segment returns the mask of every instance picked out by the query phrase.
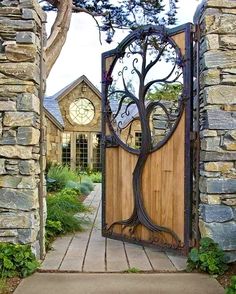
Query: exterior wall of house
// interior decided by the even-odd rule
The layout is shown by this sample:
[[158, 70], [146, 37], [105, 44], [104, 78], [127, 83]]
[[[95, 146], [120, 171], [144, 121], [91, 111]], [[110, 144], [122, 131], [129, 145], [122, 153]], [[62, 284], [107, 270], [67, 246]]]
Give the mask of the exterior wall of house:
[[0, 123], [0, 242], [9, 242], [25, 244], [30, 244], [34, 252], [38, 255], [39, 251], [39, 229], [40, 225], [39, 206], [39, 179], [40, 169], [39, 165], [40, 151], [39, 145], [40, 131], [40, 105], [39, 100], [40, 68], [39, 64], [41, 48], [40, 47], [40, 34], [42, 27], [42, 23], [45, 19], [45, 15], [36, 0], [6, 0], [1, 2], [0, 33]]
[[141, 125], [139, 120], [134, 120], [130, 129], [130, 125], [126, 127], [126, 128], [122, 130], [121, 134], [121, 138], [123, 142], [126, 142], [129, 146], [133, 148], [137, 148], [138, 147], [136, 143], [137, 143], [135, 139], [137, 133], [141, 133]]
[[200, 25], [200, 94], [199, 101], [195, 102], [200, 104], [200, 139], [201, 143], [200, 152], [200, 186], [199, 184], [201, 202], [200, 211], [200, 230], [202, 236], [208, 236], [214, 239], [227, 253], [232, 261], [236, 261], [236, 74], [236, 4], [236, 0], [208, 0], [203, 2], [196, 15], [196, 20]]
[[[81, 134], [86, 136], [88, 141], [88, 168], [93, 168], [94, 156], [93, 152], [92, 139], [94, 134], [101, 133], [101, 98], [83, 81], [66, 95], [60, 99], [59, 104], [62, 116], [64, 120], [64, 133], [70, 134], [71, 144], [71, 154], [70, 152], [71, 160], [71, 168], [75, 169], [78, 164], [76, 161], [76, 138], [77, 134]], [[73, 121], [70, 115], [69, 108], [72, 102], [79, 98], [85, 98], [91, 101], [95, 109], [95, 113], [94, 117], [91, 122], [85, 125], [79, 125]]]
[[61, 153], [62, 147], [62, 132], [54, 122], [49, 118], [48, 118], [46, 114], [46, 147], [47, 161], [54, 164], [61, 164], [62, 158], [62, 151]]

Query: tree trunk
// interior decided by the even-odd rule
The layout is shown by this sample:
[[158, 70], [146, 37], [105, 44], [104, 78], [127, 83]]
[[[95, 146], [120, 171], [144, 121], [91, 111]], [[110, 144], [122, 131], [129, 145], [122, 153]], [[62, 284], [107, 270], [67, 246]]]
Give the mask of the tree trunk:
[[46, 76], [48, 77], [49, 74], [53, 66], [61, 52], [62, 48], [65, 43], [67, 35], [70, 25], [72, 14], [72, 0], [62, 0], [64, 1], [60, 1], [57, 7], [58, 9], [57, 16], [51, 30], [51, 33], [48, 39], [46, 48], [45, 48], [46, 70]]

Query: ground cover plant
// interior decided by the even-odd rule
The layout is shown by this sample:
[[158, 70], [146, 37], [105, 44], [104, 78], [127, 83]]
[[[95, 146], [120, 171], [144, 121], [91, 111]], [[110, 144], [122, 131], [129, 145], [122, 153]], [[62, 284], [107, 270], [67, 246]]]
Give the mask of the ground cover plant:
[[72, 181], [76, 182], [79, 180], [78, 177], [77, 173], [71, 170], [68, 166], [60, 165], [51, 165], [48, 170], [46, 178], [47, 180], [47, 191], [50, 192], [59, 191], [65, 188], [68, 181]]
[[39, 266], [39, 262], [36, 259], [35, 255], [33, 254], [29, 245], [25, 245], [6, 243], [0, 243], [0, 277], [3, 278], [13, 277], [15, 276], [24, 277], [28, 276], [34, 272], [37, 268]]
[[229, 286], [229, 287], [226, 288], [226, 294], [236, 294], [236, 275], [235, 275], [231, 277], [231, 282]]
[[64, 189], [60, 191], [55, 193], [53, 193], [48, 195], [47, 200], [47, 210], [46, 233], [46, 246], [48, 250], [50, 248], [50, 244], [58, 235], [82, 230], [82, 224], [86, 221], [77, 215], [78, 213], [88, 211], [88, 209], [82, 202], [80, 194], [77, 190], [73, 189]]
[[74, 189], [78, 191], [83, 195], [88, 195], [94, 188], [93, 182], [89, 175], [86, 173], [79, 171], [75, 171], [71, 170], [68, 166], [60, 165], [50, 165], [48, 169], [46, 178], [47, 180], [47, 191], [50, 192], [55, 192], [60, 191], [65, 188]]
[[49, 165], [47, 172], [47, 189], [49, 193], [47, 197], [47, 210], [46, 233], [46, 248], [50, 249], [51, 243], [57, 236], [68, 233], [82, 230], [82, 225], [87, 221], [83, 218], [79, 217], [79, 213], [88, 211], [88, 208], [83, 204], [83, 200], [94, 188], [94, 184], [90, 177], [90, 174], [81, 171], [73, 171], [68, 166], [58, 165]]
[[187, 262], [187, 269], [188, 271], [192, 271], [195, 269], [206, 272], [212, 275], [220, 275], [224, 273], [227, 269], [228, 268], [227, 263], [227, 258], [225, 255], [224, 251], [220, 248], [218, 244], [214, 242], [211, 238], [205, 237], [200, 240], [200, 246], [198, 250], [198, 248], [194, 248], [190, 251]]
[[102, 181], [102, 176], [101, 172], [92, 172], [89, 176], [89, 177], [93, 183], [101, 183]]

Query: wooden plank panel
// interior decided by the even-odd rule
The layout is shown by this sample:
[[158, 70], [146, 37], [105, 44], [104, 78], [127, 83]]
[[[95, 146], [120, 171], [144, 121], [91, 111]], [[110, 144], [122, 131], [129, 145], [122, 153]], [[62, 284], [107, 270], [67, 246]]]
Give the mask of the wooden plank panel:
[[176, 133], [173, 139], [174, 143], [174, 167], [173, 186], [175, 190], [174, 199], [174, 208], [173, 229], [178, 235], [182, 242], [184, 241], [184, 204], [185, 192], [184, 187], [184, 183], [185, 151], [185, 145], [184, 141], [185, 135], [185, 112], [181, 120], [179, 126], [176, 131]]
[[[171, 139], [163, 146], [162, 151], [162, 183], [161, 188], [162, 202], [161, 225], [169, 229], [172, 229], [173, 215], [173, 184], [172, 186], [173, 180], [173, 138], [169, 138]], [[172, 239], [171, 235], [167, 234], [165, 234], [165, 239], [164, 241], [171, 244], [172, 243]]]
[[115, 148], [107, 148], [106, 151], [106, 185], [105, 189], [106, 193], [106, 224], [109, 225], [112, 223], [113, 219], [113, 212], [114, 208], [113, 197], [115, 198], [116, 194], [116, 182], [114, 182], [114, 176], [113, 168], [109, 168], [113, 166], [115, 162], [113, 162], [117, 157], [117, 153]]
[[[142, 185], [143, 201], [145, 209], [147, 212], [150, 217], [152, 208], [151, 207], [153, 203], [153, 185], [151, 177], [152, 171], [152, 164], [151, 162], [152, 156], [150, 155], [147, 160], [145, 166], [144, 171], [142, 177]], [[140, 233], [138, 237], [141, 237], [143, 241], [144, 240], [149, 240], [151, 236], [150, 237], [151, 234], [149, 230], [143, 226], [139, 230]]]
[[[116, 221], [127, 219], [131, 216], [133, 207], [132, 177], [133, 170], [137, 160], [137, 156], [131, 154], [120, 147], [116, 148], [107, 148], [106, 165], [106, 220], [109, 225]], [[117, 225], [114, 228], [114, 233], [121, 233], [121, 226]], [[128, 229], [123, 232], [128, 234]]]
[[[160, 149], [150, 155], [145, 166], [143, 176], [143, 191], [145, 207], [154, 223], [171, 229], [177, 232], [182, 241], [183, 239], [184, 218], [181, 212], [184, 208], [184, 139], [185, 127], [183, 118], [182, 118], [175, 132], [166, 144]], [[165, 236], [165, 240], [172, 244], [172, 239], [169, 234], [161, 234]], [[148, 240], [147, 235], [142, 234], [145, 240]], [[149, 239], [153, 236], [150, 232]], [[181, 206], [182, 210], [178, 210]]]
[[[176, 232], [183, 242], [184, 234], [184, 217], [183, 213], [184, 209], [184, 151], [185, 121], [183, 116], [175, 132], [166, 144], [161, 148], [150, 155], [145, 165], [142, 180], [144, 203], [145, 208], [155, 224], [169, 228]], [[107, 151], [106, 192], [107, 222], [110, 224], [115, 221], [127, 219], [131, 215], [133, 207], [132, 175], [137, 160], [137, 156], [130, 153], [120, 147], [116, 148], [108, 148]], [[136, 237], [148, 241], [153, 238], [153, 233], [144, 228], [138, 227]], [[161, 234], [168, 243], [172, 244], [172, 237], [168, 234]], [[121, 234], [121, 226], [115, 226], [114, 232]], [[128, 227], [122, 234], [129, 236]]]
[[180, 49], [182, 54], [184, 55], [186, 50], [185, 45], [185, 32], [184, 32], [177, 34], [173, 36], [172, 37], [172, 38], [176, 43]]

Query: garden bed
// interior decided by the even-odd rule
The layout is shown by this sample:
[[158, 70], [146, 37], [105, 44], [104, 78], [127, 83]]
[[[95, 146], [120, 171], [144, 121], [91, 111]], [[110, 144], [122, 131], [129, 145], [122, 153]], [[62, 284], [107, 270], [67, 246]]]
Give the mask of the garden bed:
[[236, 275], [236, 262], [235, 262], [231, 264], [229, 264], [229, 268], [224, 274], [217, 277], [217, 281], [225, 288], [229, 286], [230, 285], [231, 277], [234, 275]]

